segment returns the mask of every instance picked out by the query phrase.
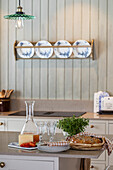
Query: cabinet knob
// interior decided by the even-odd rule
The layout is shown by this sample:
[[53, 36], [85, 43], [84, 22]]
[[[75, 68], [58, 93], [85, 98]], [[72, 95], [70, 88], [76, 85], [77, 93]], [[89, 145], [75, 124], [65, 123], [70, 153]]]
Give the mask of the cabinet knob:
[[94, 128], [94, 125], [91, 125], [90, 128]]
[[92, 165], [89, 167], [92, 169], [95, 167]]
[[2, 122], [0, 122], [0, 126], [1, 126], [5, 123]]
[[1, 168], [5, 167], [5, 163], [4, 162], [0, 162], [0, 166]]

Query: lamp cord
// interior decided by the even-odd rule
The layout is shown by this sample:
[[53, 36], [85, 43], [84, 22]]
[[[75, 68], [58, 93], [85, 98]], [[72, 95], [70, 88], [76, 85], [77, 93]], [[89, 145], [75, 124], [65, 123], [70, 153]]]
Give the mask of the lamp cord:
[[19, 7], [20, 5], [20, 0], [19, 1]]

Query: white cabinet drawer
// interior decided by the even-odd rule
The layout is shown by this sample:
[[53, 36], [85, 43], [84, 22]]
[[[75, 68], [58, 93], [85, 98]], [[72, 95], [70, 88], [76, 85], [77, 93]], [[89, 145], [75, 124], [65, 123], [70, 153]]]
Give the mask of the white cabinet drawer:
[[109, 165], [113, 165], [113, 152], [109, 157]]
[[109, 123], [109, 134], [113, 134], [113, 123]]
[[21, 131], [23, 126], [25, 122], [25, 120], [8, 120], [7, 125], [7, 131], [15, 131], [20, 132]]
[[0, 131], [4, 131], [5, 129], [6, 124], [4, 120], [0, 120]]
[[91, 121], [90, 120], [89, 125], [86, 129], [86, 132], [98, 134], [106, 134], [106, 123], [105, 122], [101, 122], [97, 121], [99, 122]]
[[[113, 167], [113, 149], [112, 152], [110, 156], [109, 157], [109, 165], [112, 165]], [[112, 128], [109, 134], [113, 134], [113, 131], [112, 133], [113, 129]], [[113, 128], [113, 124], [108, 124], [112, 126], [110, 127]], [[112, 141], [112, 146], [113, 144], [113, 139]], [[109, 129], [110, 129], [110, 128], [109, 127]]]
[[[3, 162], [2, 165], [4, 166], [3, 169], [6, 170], [59, 170], [59, 162], [58, 158], [52, 157], [44, 157], [43, 155], [43, 157], [28, 155], [30, 156], [16, 156], [12, 155], [8, 156], [4, 155], [0, 155], [0, 163]], [[2, 169], [1, 167], [0, 169]]]
[[90, 168], [90, 170], [105, 170], [106, 165], [103, 163], [97, 163], [93, 162], [95, 163], [92, 162]]
[[50, 161], [52, 162], [44, 161], [37, 161], [39, 160], [35, 161], [33, 161], [27, 160], [29, 161], [25, 160], [0, 160], [5, 163], [5, 165], [3, 169], [8, 170], [33, 170], [31, 169], [36, 170], [54, 170], [54, 162]]

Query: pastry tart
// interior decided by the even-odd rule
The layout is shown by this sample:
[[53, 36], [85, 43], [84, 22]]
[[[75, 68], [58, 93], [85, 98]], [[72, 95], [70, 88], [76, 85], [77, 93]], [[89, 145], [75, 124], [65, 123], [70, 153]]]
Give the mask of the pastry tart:
[[103, 145], [105, 144], [105, 140], [104, 137], [100, 138], [92, 136], [81, 135], [79, 136], [75, 136], [71, 137], [70, 142], [70, 146], [74, 149], [89, 150], [97, 150], [102, 149]]

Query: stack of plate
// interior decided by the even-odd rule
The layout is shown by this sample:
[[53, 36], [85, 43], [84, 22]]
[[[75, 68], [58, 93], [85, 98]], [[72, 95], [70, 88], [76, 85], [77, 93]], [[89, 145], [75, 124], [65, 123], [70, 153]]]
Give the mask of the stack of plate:
[[48, 152], [59, 152], [66, 151], [70, 149], [70, 145], [60, 146], [47, 146], [46, 144], [46, 146], [42, 144], [43, 145], [38, 145], [38, 149], [39, 151]]

